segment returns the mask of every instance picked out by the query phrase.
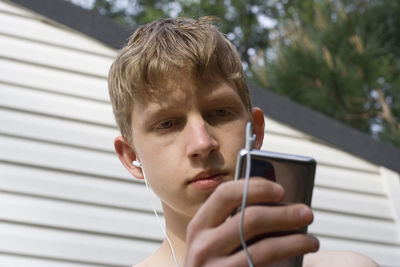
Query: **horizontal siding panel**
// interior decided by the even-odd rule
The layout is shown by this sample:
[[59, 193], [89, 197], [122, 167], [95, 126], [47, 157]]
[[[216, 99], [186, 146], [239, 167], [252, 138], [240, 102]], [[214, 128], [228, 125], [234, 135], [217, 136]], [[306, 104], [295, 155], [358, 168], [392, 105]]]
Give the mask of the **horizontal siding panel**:
[[380, 168], [380, 172], [385, 183], [385, 187], [388, 193], [388, 198], [392, 205], [392, 210], [399, 227], [399, 235], [400, 233], [400, 174], [381, 166]]
[[0, 57], [12, 58], [16, 60], [33, 63], [40, 65], [45, 65], [49, 67], [65, 69], [73, 71], [101, 77], [107, 77], [109, 69], [113, 60], [108, 57], [105, 57], [72, 50], [39, 43], [31, 42], [24, 40], [9, 37], [4, 35], [0, 37], [0, 45], [2, 48], [0, 51]]
[[114, 137], [120, 135], [118, 130], [113, 128], [90, 124], [49, 117], [22, 112], [18, 112], [6, 110], [0, 108], [0, 125], [7, 125], [7, 127], [0, 127], [0, 134], [16, 136], [31, 139], [35, 139], [47, 142], [52, 142], [69, 145], [84, 147], [112, 152], [114, 152], [114, 147], [113, 143]]
[[314, 190], [312, 200], [312, 207], [315, 209], [334, 212], [347, 213], [363, 216], [380, 218], [393, 221], [394, 218], [391, 209], [390, 203], [387, 198], [378, 196], [359, 194], [348, 192], [325, 189], [316, 187]]
[[37, 166], [47, 168], [56, 169], [74, 172], [78, 172], [95, 176], [104, 176], [130, 180], [133, 179], [124, 168], [114, 153], [105, 153], [76, 148], [55, 145], [35, 142], [21, 139], [13, 138], [0, 135], [0, 151], [7, 151], [7, 153], [0, 153], [0, 160], [12, 162], [27, 165]]
[[[41, 22], [37, 16], [33, 19], [4, 13], [0, 15], [0, 33], [12, 35], [18, 34], [18, 36], [28, 39], [35, 40], [42, 42], [45, 42], [59, 46], [66, 46], [77, 49], [86, 50], [90, 53], [95, 53], [102, 54], [109, 57], [116, 57], [116, 51], [102, 44], [98, 40], [91, 39], [86, 36], [82, 36], [82, 34], [69, 30], [65, 27], [61, 28], [50, 20], [46, 18], [47, 23]], [[20, 11], [20, 9], [15, 9], [14, 7], [12, 13]], [[2, 10], [2, 6], [0, 6], [0, 10]]]
[[[31, 257], [24, 255], [9, 255], [0, 253], [0, 266], [5, 267], [99, 267], [99, 265], [87, 264], [68, 261], [55, 260], [51, 259], [39, 258]], [[101, 265], [101, 267], [115, 267], [112, 265]]]
[[265, 125], [266, 135], [271, 134], [275, 134], [289, 136], [297, 138], [305, 139], [309, 139], [311, 138], [307, 135], [299, 131], [284, 124], [278, 122], [272, 119], [267, 116], [264, 116], [265, 121]]
[[52, 116], [57, 116], [65, 118], [94, 123], [115, 127], [115, 121], [113, 115], [111, 106], [107, 103], [101, 103], [73, 97], [58, 95], [33, 90], [25, 89], [18, 87], [4, 84], [0, 84], [0, 106], [30, 112], [40, 113]]
[[338, 250], [342, 251], [345, 250], [350, 251], [354, 251], [365, 255], [371, 258], [383, 266], [389, 266], [398, 267], [400, 260], [400, 246], [391, 246], [379, 245], [371, 243], [365, 242], [359, 242], [355, 241], [332, 238], [326, 237], [319, 237], [321, 250]]
[[2, 1], [0, 1], [0, 11], [12, 13], [23, 16], [33, 17], [33, 16], [32, 12], [29, 12], [24, 9], [18, 7], [12, 4], [6, 3]]
[[153, 214], [144, 213], [87, 205], [50, 200], [24, 196], [18, 196], [6, 193], [0, 193], [0, 209], [1, 211], [0, 218], [7, 221], [14, 221], [20, 223], [38, 225], [48, 227], [90, 232], [100, 234], [116, 235], [125, 238], [142, 238], [160, 241], [162, 238], [162, 233], [159, 228], [157, 220]]
[[356, 157], [330, 146], [295, 138], [286, 137], [272, 134], [266, 134], [264, 138], [264, 143], [262, 149], [270, 151], [303, 155], [312, 157], [316, 159], [317, 163], [332, 165], [354, 169], [358, 169], [371, 172], [378, 173], [378, 168], [370, 163], [366, 161]]
[[349, 190], [357, 192], [361, 192], [369, 194], [386, 195], [387, 193], [384, 187], [382, 182], [382, 178], [379, 174], [366, 172], [362, 172], [349, 169], [342, 169], [330, 166], [322, 165], [317, 165], [316, 173], [316, 177], [315, 184], [319, 186], [335, 188], [336, 189]]
[[[23, 87], [34, 88], [47, 91], [92, 99], [102, 101], [109, 101], [109, 98], [106, 78], [100, 78], [91, 76], [87, 76], [70, 72], [27, 64], [8, 60], [0, 59], [0, 82], [19, 85]], [[20, 78], [24, 76], [24, 80]]]
[[84, 262], [95, 265], [96, 263], [113, 265], [114, 266], [129, 266], [142, 260], [159, 247], [159, 244], [140, 240], [134, 240], [81, 233], [77, 233], [51, 229], [22, 225], [17, 225], [8, 223], [0, 222], [0, 252], [12, 254], [19, 254], [67, 260]]
[[[120, 181], [113, 179], [102, 179], [48, 170], [8, 164], [6, 163], [0, 163], [0, 175], [1, 179], [0, 186], [0, 191], [14, 192], [18, 194], [39, 196], [41, 197], [59, 199], [67, 201], [71, 201], [87, 203], [95, 205], [115, 207], [125, 209], [129, 209], [144, 210], [152, 212], [148, 194], [145, 189], [144, 183], [138, 180]], [[157, 210], [161, 213], [161, 203], [155, 195], [151, 194], [152, 200]]]
[[355, 216], [351, 216], [339, 214], [335, 214], [319, 211], [314, 211], [314, 222], [309, 228], [309, 232], [313, 234], [320, 235], [318, 234], [325, 235], [334, 236], [338, 238], [353, 239], [373, 243], [383, 243], [396, 245], [400, 245], [400, 239], [397, 227], [395, 223], [391, 221], [385, 221], [368, 218], [362, 218]]
[[[8, 255], [0, 253], [0, 266], [5, 267], [99, 267], [99, 265], [86, 264], [74, 263], [70, 261], [69, 262], [53, 260], [49, 259], [43, 259], [31, 257], [28, 257], [24, 255]], [[112, 265], [105, 265], [108, 267], [112, 267]]]

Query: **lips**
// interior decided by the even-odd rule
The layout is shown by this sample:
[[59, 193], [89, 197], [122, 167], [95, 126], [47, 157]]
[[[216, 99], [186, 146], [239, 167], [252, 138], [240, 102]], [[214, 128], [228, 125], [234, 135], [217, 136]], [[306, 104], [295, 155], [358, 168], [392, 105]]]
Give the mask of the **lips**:
[[209, 171], [201, 172], [188, 182], [191, 185], [198, 189], [212, 189], [216, 187], [221, 183], [222, 183], [226, 174], [227, 173], [219, 170], [213, 170]]

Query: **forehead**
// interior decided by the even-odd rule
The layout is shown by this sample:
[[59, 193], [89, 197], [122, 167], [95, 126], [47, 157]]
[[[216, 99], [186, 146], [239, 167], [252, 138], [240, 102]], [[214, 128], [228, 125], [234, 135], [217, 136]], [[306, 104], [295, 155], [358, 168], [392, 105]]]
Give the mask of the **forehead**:
[[242, 108], [246, 108], [235, 87], [229, 83], [224, 81], [216, 81], [204, 83], [205, 82], [195, 82], [188, 80], [189, 81], [184, 81], [174, 88], [161, 89], [156, 93], [140, 101], [135, 101], [132, 117], [137, 117], [138, 114], [144, 115], [148, 113], [163, 111], [167, 111], [171, 109], [184, 108], [188, 108], [191, 106], [196, 105], [200, 107], [209, 107], [216, 106], [222, 103], [228, 104], [231, 106], [236, 106]]

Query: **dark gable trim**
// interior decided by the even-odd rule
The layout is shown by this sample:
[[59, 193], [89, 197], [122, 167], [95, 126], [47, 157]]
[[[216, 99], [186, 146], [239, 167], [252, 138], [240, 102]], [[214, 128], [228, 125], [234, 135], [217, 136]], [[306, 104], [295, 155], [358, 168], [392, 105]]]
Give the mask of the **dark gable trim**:
[[112, 47], [119, 49], [126, 43], [133, 30], [122, 26], [121, 25], [106, 17], [100, 15], [95, 12], [81, 8], [69, 2], [62, 0], [10, 0], [13, 2], [53, 20], [92, 37]]
[[[262, 108], [266, 115], [276, 120], [333, 145], [354, 155], [358, 156], [376, 164], [381, 165], [400, 173], [400, 150], [388, 144], [376, 140], [367, 135], [341, 123], [307, 107], [303, 106], [275, 93], [250, 83], [249, 85], [253, 105]], [[265, 126], [268, 130], [268, 125]]]
[[[276, 120], [333, 145], [356, 156], [358, 156], [378, 165], [381, 165], [400, 173], [400, 150], [392, 146], [373, 139], [367, 135], [351, 128], [320, 113], [303, 106], [263, 88], [249, 84], [251, 96], [254, 105], [262, 108], [266, 115]], [[78, 31], [86, 34], [106, 44], [118, 49], [125, 43], [133, 30], [125, 28], [111, 20], [94, 12], [83, 9], [63, 0], [11, 0], [13, 2]]]

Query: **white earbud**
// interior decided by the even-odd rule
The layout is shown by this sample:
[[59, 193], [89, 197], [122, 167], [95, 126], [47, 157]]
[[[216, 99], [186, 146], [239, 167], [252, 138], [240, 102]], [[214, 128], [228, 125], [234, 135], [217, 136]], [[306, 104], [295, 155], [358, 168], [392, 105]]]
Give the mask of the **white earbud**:
[[132, 162], [133, 165], [139, 168], [142, 168], [142, 164], [138, 161], [136, 160]]

